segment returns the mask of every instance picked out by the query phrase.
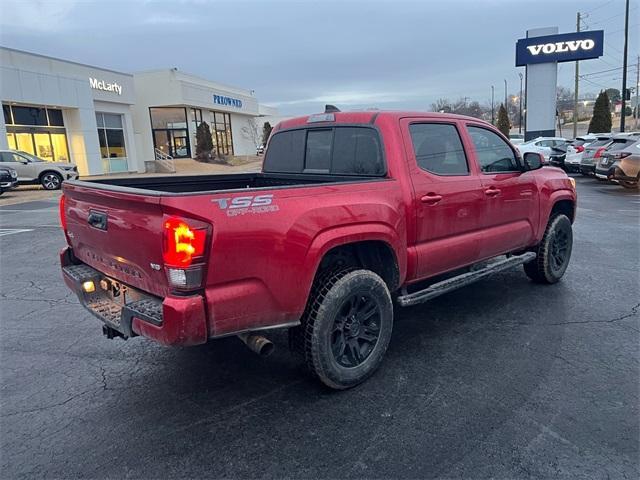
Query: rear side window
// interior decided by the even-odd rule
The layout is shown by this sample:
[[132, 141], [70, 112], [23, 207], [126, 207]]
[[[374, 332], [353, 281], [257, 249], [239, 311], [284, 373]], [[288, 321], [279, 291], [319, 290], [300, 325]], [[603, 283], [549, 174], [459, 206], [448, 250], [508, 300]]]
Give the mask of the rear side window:
[[450, 124], [421, 123], [419, 124], [411, 124], [409, 128], [416, 158], [419, 168], [438, 175], [465, 175], [469, 173], [467, 162], [459, 134], [455, 126]]
[[365, 127], [335, 127], [325, 128], [290, 130], [276, 133], [270, 139], [264, 163], [264, 171], [272, 173], [317, 173], [348, 175], [383, 176], [386, 172], [380, 140], [376, 129]]
[[638, 139], [633, 138], [630, 138], [626, 139], [619, 139], [613, 140], [613, 142], [607, 149], [607, 151], [612, 151], [621, 150], [634, 144], [637, 140]]
[[305, 144], [306, 130], [293, 130], [275, 134], [270, 139], [264, 163], [264, 171], [283, 173], [301, 173], [303, 169], [303, 161], [305, 153]]
[[346, 127], [335, 129], [335, 136], [334, 140], [332, 169], [333, 173], [340, 174], [375, 175], [377, 176], [385, 173], [384, 163], [382, 155], [382, 151], [377, 131], [369, 128]]

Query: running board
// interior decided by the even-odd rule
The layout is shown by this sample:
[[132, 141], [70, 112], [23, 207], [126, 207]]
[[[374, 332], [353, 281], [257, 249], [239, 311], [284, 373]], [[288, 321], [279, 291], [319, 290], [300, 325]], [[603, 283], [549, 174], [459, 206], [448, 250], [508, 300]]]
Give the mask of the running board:
[[442, 281], [434, 284], [422, 290], [409, 294], [402, 295], [397, 298], [399, 305], [404, 307], [414, 305], [425, 302], [441, 295], [470, 284], [496, 273], [512, 268], [531, 261], [536, 258], [536, 253], [532, 252], [527, 252], [521, 255], [511, 256], [506, 258], [489, 264], [480, 269], [462, 274]]

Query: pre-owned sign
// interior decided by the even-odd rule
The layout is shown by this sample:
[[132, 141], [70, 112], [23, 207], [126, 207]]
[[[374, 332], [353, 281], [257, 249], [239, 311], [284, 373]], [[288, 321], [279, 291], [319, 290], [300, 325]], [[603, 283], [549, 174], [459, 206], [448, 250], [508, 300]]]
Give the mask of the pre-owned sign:
[[604, 30], [580, 32], [519, 39], [516, 45], [516, 66], [523, 66], [529, 64], [572, 61], [597, 58], [603, 55], [604, 39]]

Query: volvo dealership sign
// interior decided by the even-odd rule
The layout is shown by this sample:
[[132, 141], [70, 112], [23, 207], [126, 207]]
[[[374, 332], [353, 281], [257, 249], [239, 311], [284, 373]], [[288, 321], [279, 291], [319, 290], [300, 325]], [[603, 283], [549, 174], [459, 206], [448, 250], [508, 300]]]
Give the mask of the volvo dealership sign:
[[516, 66], [522, 66], [540, 63], [563, 62], [573, 61], [597, 58], [603, 55], [604, 39], [604, 30], [579, 32], [518, 39], [516, 46]]

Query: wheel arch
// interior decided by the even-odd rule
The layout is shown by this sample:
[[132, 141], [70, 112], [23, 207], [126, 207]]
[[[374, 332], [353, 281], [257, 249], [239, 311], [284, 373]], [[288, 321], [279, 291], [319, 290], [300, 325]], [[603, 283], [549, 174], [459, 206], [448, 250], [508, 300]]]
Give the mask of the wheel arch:
[[339, 227], [321, 232], [314, 240], [307, 253], [306, 271], [310, 272], [308, 291], [317, 275], [341, 262], [347, 265], [356, 266], [368, 269], [378, 274], [386, 283], [390, 291], [396, 290], [402, 283], [406, 274], [406, 245], [391, 227], [385, 224], [375, 223]]

